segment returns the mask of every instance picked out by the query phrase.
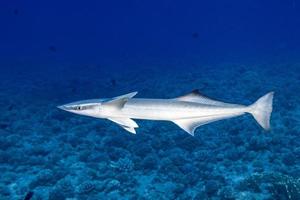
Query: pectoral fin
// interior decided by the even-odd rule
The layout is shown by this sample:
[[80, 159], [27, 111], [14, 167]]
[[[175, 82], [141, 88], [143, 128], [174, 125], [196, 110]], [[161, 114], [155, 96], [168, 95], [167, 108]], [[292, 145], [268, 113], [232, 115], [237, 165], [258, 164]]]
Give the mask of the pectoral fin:
[[102, 103], [108, 106], [111, 106], [117, 109], [119, 109], [123, 108], [123, 107], [128, 100], [129, 99], [133, 97], [137, 94], [137, 92], [134, 92], [120, 96], [109, 99]]
[[116, 123], [126, 130], [130, 132], [131, 133], [136, 134], [135, 129], [136, 128], [138, 128], [138, 124], [133, 120], [129, 118], [107, 118], [110, 120]]

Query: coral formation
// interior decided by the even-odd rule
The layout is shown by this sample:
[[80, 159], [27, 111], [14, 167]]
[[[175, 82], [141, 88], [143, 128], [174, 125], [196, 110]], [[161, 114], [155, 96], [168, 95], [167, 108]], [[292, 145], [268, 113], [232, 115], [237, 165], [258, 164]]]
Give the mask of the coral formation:
[[[299, 120], [300, 116], [299, 95], [292, 94], [300, 94], [298, 64], [281, 74], [273, 73], [281, 68], [263, 68], [254, 66], [250, 69], [240, 66], [218, 68], [213, 71], [205, 67], [200, 71], [193, 69], [193, 73], [172, 71], [171, 75], [162, 76], [159, 71], [154, 69], [113, 76], [117, 84], [112, 83], [110, 77], [87, 74], [80, 79], [55, 80], [44, 77], [39, 80], [27, 78], [22, 80], [22, 84], [14, 80], [8, 81], [9, 88], [0, 84], [0, 96], [4, 98], [0, 102], [0, 200], [23, 199], [32, 190], [31, 200], [48, 200], [85, 199], [89, 200], [108, 199], [163, 199], [239, 200], [252, 199], [265, 200], [269, 199], [300, 200], [300, 159]], [[93, 119], [60, 112], [56, 106], [74, 99], [85, 99], [89, 97], [113, 96], [133, 90], [139, 90], [141, 96], [150, 97], [172, 98], [183, 94], [192, 89], [201, 87], [207, 95], [219, 97], [227, 101], [249, 104], [268, 91], [275, 90], [274, 109], [271, 121], [272, 127], [269, 133], [262, 131], [250, 116], [226, 120], [199, 127], [193, 137], [185, 133], [173, 124], [157, 121], [153, 122], [136, 120], [139, 126], [136, 135], [131, 135], [107, 120]], [[75, 69], [77, 73], [85, 74], [79, 69]], [[152, 73], [149, 80], [147, 73]], [[9, 100], [4, 96], [10, 94]], [[72, 74], [74, 69], [67, 72]]]
[[120, 158], [117, 162], [111, 161], [110, 166], [111, 167], [117, 169], [119, 171], [123, 171], [128, 172], [132, 170], [134, 166], [133, 162], [127, 157], [123, 158]]

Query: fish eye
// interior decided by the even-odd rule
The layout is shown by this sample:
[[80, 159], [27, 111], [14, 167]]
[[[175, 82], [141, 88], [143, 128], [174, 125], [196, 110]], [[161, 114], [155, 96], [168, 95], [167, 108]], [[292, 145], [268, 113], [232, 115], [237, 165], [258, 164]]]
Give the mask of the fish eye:
[[74, 107], [74, 110], [82, 110], [82, 107], [81, 106], [78, 106]]

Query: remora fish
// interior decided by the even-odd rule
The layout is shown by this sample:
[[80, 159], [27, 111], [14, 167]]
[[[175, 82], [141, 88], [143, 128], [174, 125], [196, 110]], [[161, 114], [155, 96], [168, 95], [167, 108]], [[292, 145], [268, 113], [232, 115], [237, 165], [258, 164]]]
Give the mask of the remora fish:
[[153, 99], [133, 98], [138, 92], [133, 92], [128, 94], [108, 99], [94, 99], [75, 102], [60, 106], [57, 108], [70, 112], [82, 115], [100, 118], [106, 118], [118, 124], [126, 130], [132, 133], [136, 133], [135, 128], [139, 128], [137, 124], [133, 119], [160, 120], [172, 121], [184, 130], [193, 136], [196, 128], [202, 125], [212, 122], [228, 118], [239, 116], [248, 113], [252, 114], [255, 119], [261, 127], [267, 130], [270, 128], [270, 116], [272, 111], [273, 91], [260, 98], [253, 104], [248, 106], [226, 103], [211, 99], [201, 94], [198, 90], [195, 90], [190, 93], [176, 98], [168, 99]]

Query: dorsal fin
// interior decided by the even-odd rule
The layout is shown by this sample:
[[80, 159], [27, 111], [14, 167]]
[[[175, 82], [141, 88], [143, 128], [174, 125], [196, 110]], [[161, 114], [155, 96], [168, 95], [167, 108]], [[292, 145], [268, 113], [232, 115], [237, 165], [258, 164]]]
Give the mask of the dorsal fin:
[[200, 93], [201, 92], [197, 89], [196, 89], [191, 92], [185, 95], [175, 98], [176, 100], [181, 101], [192, 102], [204, 104], [206, 105], [221, 106], [231, 107], [236, 106], [235, 104], [231, 104], [222, 102], [217, 100], [212, 99]]
[[123, 107], [124, 105], [128, 100], [129, 99], [133, 97], [137, 94], [137, 92], [134, 92], [130, 93], [123, 95], [112, 98], [107, 100], [103, 102], [103, 104], [108, 105], [114, 106], [114, 107], [119, 109]]

